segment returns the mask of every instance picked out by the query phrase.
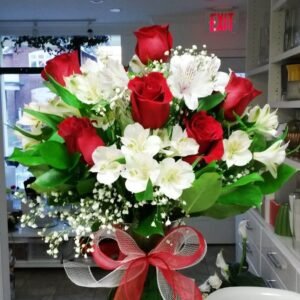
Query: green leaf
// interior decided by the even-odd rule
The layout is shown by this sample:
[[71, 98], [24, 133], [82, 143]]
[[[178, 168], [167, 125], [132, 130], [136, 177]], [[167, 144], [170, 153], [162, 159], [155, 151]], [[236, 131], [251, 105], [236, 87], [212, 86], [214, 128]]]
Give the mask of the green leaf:
[[222, 219], [234, 216], [240, 214], [242, 214], [252, 207], [233, 205], [229, 205], [218, 203], [216, 203], [207, 210], [201, 213], [201, 215], [211, 217], [217, 219]]
[[65, 145], [57, 142], [52, 141], [48, 141], [39, 145], [40, 154], [48, 165], [57, 169], [64, 170], [69, 168], [70, 166], [70, 156], [67, 150]]
[[84, 104], [74, 95], [61, 85], [55, 81], [52, 77], [47, 74], [47, 76], [49, 79], [49, 80], [55, 89], [57, 93], [65, 103], [69, 105], [78, 109], [80, 109], [84, 108]]
[[231, 192], [237, 187], [245, 185], [256, 182], [263, 182], [264, 180], [262, 176], [258, 173], [253, 173], [242, 177], [232, 184], [225, 186], [222, 190], [222, 194], [225, 194]]
[[200, 98], [199, 100], [199, 104], [197, 110], [198, 111], [204, 110], [207, 111], [215, 107], [221, 103], [225, 98], [226, 95], [221, 93], [215, 93], [211, 95], [204, 98]]
[[253, 206], [257, 207], [261, 205], [263, 197], [263, 195], [259, 187], [255, 186], [255, 185], [250, 183], [250, 184], [239, 186], [235, 188], [230, 192], [227, 191], [226, 193], [222, 194], [221, 195], [218, 200], [218, 203], [236, 205], [249, 207], [253, 207]]
[[252, 142], [250, 148], [251, 152], [260, 152], [264, 151], [267, 147], [266, 139], [263, 135], [257, 134], [255, 134], [252, 139]]
[[153, 266], [150, 266], [148, 272], [145, 284], [144, 285], [143, 294], [141, 300], [160, 300], [162, 299], [161, 296], [157, 283], [157, 279], [156, 270]]
[[65, 142], [63, 138], [59, 135], [57, 131], [55, 131], [51, 136], [49, 139], [49, 141], [53, 141], [61, 143], [64, 143]]
[[28, 166], [35, 166], [45, 164], [45, 160], [44, 160], [36, 149], [31, 149], [24, 151], [18, 148], [15, 148], [13, 152], [8, 158], [9, 161], [13, 161], [18, 162], [23, 165]]
[[35, 135], [17, 126], [8, 126], [10, 127], [14, 130], [18, 132], [24, 136], [38, 141], [41, 141], [43, 138], [42, 134]]
[[140, 202], [140, 201], [149, 200], [153, 200], [153, 186], [151, 180], [149, 180], [145, 191], [138, 193], [135, 194], [135, 196], [136, 200]]
[[45, 164], [45, 165], [32, 166], [28, 168], [28, 170], [34, 177], [38, 177], [45, 173], [45, 172], [49, 171], [49, 166]]
[[55, 187], [63, 184], [73, 175], [62, 171], [54, 169], [50, 169], [50, 170], [38, 177], [32, 185], [32, 186], [35, 190], [35, 187], [42, 187], [52, 189], [50, 188]]
[[25, 108], [24, 111], [29, 114], [33, 116], [47, 125], [51, 128], [55, 130], [57, 130], [57, 125], [64, 120], [63, 118], [55, 115], [46, 113], [40, 112], [33, 110]]
[[145, 237], [150, 236], [155, 234], [162, 235], [163, 237], [164, 233], [163, 226], [160, 214], [160, 210], [155, 209], [152, 213], [145, 218], [142, 218], [139, 223], [137, 228], [133, 230], [136, 232], [136, 233]]
[[260, 188], [263, 194], [270, 194], [275, 192], [281, 188], [284, 184], [296, 174], [299, 170], [296, 169], [286, 164], [283, 164], [278, 167], [277, 172], [277, 178], [275, 178], [268, 172], [263, 173], [262, 176], [264, 178], [264, 182], [262, 183], [257, 184]]
[[77, 168], [78, 163], [80, 162], [81, 154], [77, 152], [73, 153], [70, 157], [70, 166], [69, 170], [72, 171], [76, 166]]
[[78, 181], [78, 182], [76, 186], [77, 192], [78, 190], [79, 195], [90, 194], [93, 189], [95, 185], [96, 179], [94, 178], [87, 178], [89, 179], [85, 179]]
[[197, 178], [201, 175], [208, 172], [215, 172], [218, 166], [216, 162], [214, 161], [210, 163], [204, 167], [200, 170], [196, 172], [196, 178]]
[[187, 203], [184, 209], [188, 213], [198, 213], [207, 209], [213, 205], [218, 198], [221, 192], [221, 181], [219, 173], [203, 173], [199, 178], [195, 180], [192, 187], [183, 191], [181, 198]]

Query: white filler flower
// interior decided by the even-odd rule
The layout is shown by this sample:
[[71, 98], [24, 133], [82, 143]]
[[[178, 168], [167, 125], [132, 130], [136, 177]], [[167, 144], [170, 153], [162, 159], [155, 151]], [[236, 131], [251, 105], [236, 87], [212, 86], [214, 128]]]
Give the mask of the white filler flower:
[[176, 55], [171, 58], [170, 65], [170, 74], [168, 81], [169, 86], [174, 97], [179, 99], [183, 99], [187, 107], [191, 110], [195, 110], [198, 106], [198, 98], [207, 97], [205, 96], [211, 95], [214, 90], [224, 92], [225, 87], [227, 84], [229, 77], [227, 73], [217, 72], [220, 66], [220, 62], [217, 58], [201, 55], [193, 55], [186, 53], [182, 55]]
[[94, 162], [94, 166], [89, 171], [97, 173], [97, 179], [100, 183], [109, 185], [116, 181], [119, 177], [122, 170], [124, 169], [124, 165], [116, 160], [123, 157], [121, 150], [117, 149], [115, 144], [108, 147], [102, 146], [96, 148], [92, 155], [92, 158]]
[[129, 191], [133, 193], [137, 193], [145, 191], [147, 187], [148, 181], [151, 180], [153, 186], [154, 185], [159, 175], [160, 171], [158, 162], [148, 155], [142, 153], [138, 153], [133, 156], [126, 157], [126, 169], [121, 173], [122, 177], [126, 178], [125, 186]]
[[193, 169], [191, 165], [181, 160], [176, 161], [172, 158], [165, 158], [160, 164], [160, 174], [157, 181], [157, 186], [159, 186], [162, 193], [168, 197], [172, 199], [178, 199], [181, 195], [183, 190], [188, 188], [192, 186], [192, 184], [195, 179], [195, 175]]
[[199, 147], [198, 143], [192, 138], [188, 138], [186, 131], [183, 131], [181, 127], [179, 125], [175, 125], [173, 128], [171, 140], [165, 142], [166, 149], [163, 150], [163, 153], [170, 157], [179, 156], [183, 157], [196, 154], [198, 153]]
[[227, 162], [226, 163], [228, 167], [230, 167], [234, 165], [239, 166], [243, 166], [250, 162], [252, 158], [252, 154], [249, 149], [250, 146], [252, 141], [249, 138], [247, 133], [243, 131], [239, 130], [238, 130], [236, 131], [235, 131], [230, 135], [228, 139], [224, 139], [223, 141], [224, 147], [224, 154], [222, 159]]
[[249, 122], [254, 123], [255, 129], [262, 134], [267, 137], [268, 136], [276, 136], [277, 132], [277, 128], [279, 124], [278, 120], [277, 111], [275, 111], [271, 112], [270, 106], [271, 105], [267, 104], [262, 108], [256, 106], [249, 111], [248, 120]]
[[160, 151], [161, 145], [161, 140], [157, 135], [150, 136], [150, 129], [144, 129], [138, 122], [133, 124], [129, 125], [125, 128], [124, 135], [121, 139], [123, 145], [121, 149], [124, 155], [128, 156], [129, 155], [133, 156], [138, 153], [144, 153], [149, 155], [153, 157], [155, 155]]
[[282, 145], [281, 146], [282, 140], [278, 140], [267, 149], [265, 151], [261, 152], [254, 152], [253, 155], [254, 160], [256, 160], [260, 162], [266, 166], [267, 170], [271, 173], [274, 178], [277, 178], [277, 167], [284, 162], [286, 155], [285, 149], [287, 148], [288, 144], [289, 143]]

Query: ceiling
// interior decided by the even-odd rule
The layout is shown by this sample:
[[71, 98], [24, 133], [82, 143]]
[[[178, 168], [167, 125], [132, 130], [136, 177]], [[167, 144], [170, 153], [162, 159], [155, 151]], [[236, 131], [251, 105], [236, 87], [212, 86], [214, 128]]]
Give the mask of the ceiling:
[[[208, 9], [222, 9], [239, 8], [240, 11], [246, 11], [246, 0], [12, 0], [0, 0], [0, 22], [14, 21], [12, 22], [21, 21], [60, 21], [66, 20], [73, 21], [82, 21], [91, 20], [91, 23], [131, 23], [146, 22], [150, 23], [154, 18], [163, 18], [163, 16], [174, 16], [184, 14], [194, 13]], [[122, 11], [116, 14], [109, 11], [114, 8], [118, 8]], [[98, 5], [91, 2], [100, 2]]]

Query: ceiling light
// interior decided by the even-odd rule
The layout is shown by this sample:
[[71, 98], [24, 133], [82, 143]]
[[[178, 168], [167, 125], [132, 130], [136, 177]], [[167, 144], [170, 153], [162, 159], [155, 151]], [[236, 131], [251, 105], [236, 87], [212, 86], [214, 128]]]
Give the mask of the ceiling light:
[[120, 13], [121, 11], [121, 9], [119, 8], [111, 8], [110, 11], [112, 13]]
[[104, 2], [104, 0], [90, 0], [90, 3], [95, 4], [103, 4]]

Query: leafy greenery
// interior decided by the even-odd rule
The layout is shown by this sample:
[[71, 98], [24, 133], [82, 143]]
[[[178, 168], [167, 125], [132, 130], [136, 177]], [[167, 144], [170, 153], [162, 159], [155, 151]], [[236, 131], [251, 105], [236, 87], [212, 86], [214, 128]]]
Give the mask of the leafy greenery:
[[270, 194], [275, 192], [279, 189], [291, 178], [299, 171], [293, 167], [286, 164], [283, 164], [278, 167], [277, 172], [277, 178], [275, 178], [268, 172], [263, 173], [262, 176], [264, 180], [263, 184], [262, 182], [257, 184], [261, 190], [263, 194]]
[[218, 198], [221, 192], [221, 183], [220, 174], [211, 172], [213, 173], [205, 173], [195, 180], [192, 187], [188, 189], [184, 190], [181, 198], [186, 202], [185, 211], [190, 214], [195, 214], [206, 210], [213, 205]]
[[24, 108], [24, 112], [25, 112], [31, 115], [47, 125], [51, 128], [56, 131], [57, 129], [57, 125], [60, 123], [64, 120], [63, 118], [56, 115], [45, 113], [33, 110], [26, 108]]
[[164, 235], [164, 233], [162, 221], [160, 214], [160, 210], [158, 209], [154, 209], [151, 214], [150, 214], [145, 218], [141, 218], [137, 228], [134, 231], [139, 234], [145, 237], [147, 237], [155, 234]]
[[199, 99], [199, 104], [197, 110], [198, 111], [204, 110], [206, 111], [210, 110], [218, 105], [224, 100], [226, 95], [221, 93], [215, 93], [211, 95], [204, 98]]
[[83, 109], [86, 105], [82, 102], [73, 94], [57, 82], [49, 75], [47, 73], [47, 78], [48, 76], [49, 80], [55, 89], [58, 96], [60, 96], [63, 101], [67, 104], [80, 110], [81, 109]]
[[223, 219], [237, 215], [246, 212], [250, 207], [239, 205], [221, 204], [223, 203], [215, 203], [215, 204], [205, 211], [197, 215], [199, 215], [211, 217], [217, 219]]
[[14, 149], [13, 153], [9, 156], [8, 160], [20, 163], [26, 166], [36, 166], [46, 164], [46, 163], [43, 157], [42, 158], [37, 148], [36, 147], [28, 150], [24, 150], [17, 148]]
[[260, 206], [263, 198], [263, 195], [259, 187], [256, 186], [252, 184], [247, 184], [245, 185], [236, 187], [232, 191], [221, 195], [218, 199], [218, 203], [225, 204], [238, 205], [242, 206], [251, 207], [255, 206], [256, 207]]
[[[54, 168], [62, 170], [67, 169], [71, 166], [71, 158], [64, 144], [59, 143], [54, 141], [46, 141], [48, 142], [41, 143], [38, 148], [41, 156], [48, 165]], [[51, 153], [51, 155], [48, 154]]]
[[140, 202], [140, 201], [149, 200], [153, 200], [153, 186], [151, 180], [149, 180], [147, 184], [146, 190], [142, 192], [138, 193], [135, 194], [135, 196], [136, 200]]

